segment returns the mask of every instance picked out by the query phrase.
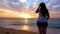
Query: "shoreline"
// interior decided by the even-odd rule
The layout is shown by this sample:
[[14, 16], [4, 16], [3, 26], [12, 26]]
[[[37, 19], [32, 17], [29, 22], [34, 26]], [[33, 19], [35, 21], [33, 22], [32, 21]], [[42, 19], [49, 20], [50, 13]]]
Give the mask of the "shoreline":
[[39, 33], [29, 31], [21, 30], [17, 30], [9, 28], [0, 27], [0, 34], [37, 34]]
[[[4, 27], [0, 27], [0, 34], [7, 34], [5, 33], [14, 34], [38, 34], [38, 32], [31, 31], [25, 30], [16, 29]], [[49, 34], [60, 34], [60, 29], [56, 28], [49, 28], [48, 26], [47, 31], [46, 33]]]

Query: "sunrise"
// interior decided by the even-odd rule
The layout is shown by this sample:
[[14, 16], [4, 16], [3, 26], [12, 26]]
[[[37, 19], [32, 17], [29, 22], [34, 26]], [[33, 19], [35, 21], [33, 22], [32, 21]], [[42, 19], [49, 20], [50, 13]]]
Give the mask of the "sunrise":
[[0, 0], [0, 34], [60, 34], [60, 0]]
[[[12, 0], [1, 1], [0, 3], [1, 6], [0, 6], [0, 12], [1, 14], [0, 14], [0, 17], [3, 17], [3, 18], [38, 18], [38, 15], [35, 12], [37, 7], [36, 6], [38, 6], [39, 3], [35, 3], [38, 2], [39, 0], [36, 1], [32, 0], [30, 1], [30, 0], [15, 0], [15, 1], [14, 0], [12, 1]], [[60, 16], [58, 16], [60, 12], [58, 7], [59, 7], [59, 3], [55, 5], [50, 6], [52, 4], [52, 1], [50, 1], [50, 2], [47, 0], [43, 2], [46, 2], [47, 7], [49, 9], [49, 12], [50, 12], [50, 18], [60, 18]], [[26, 12], [23, 15], [22, 12]], [[56, 15], [54, 17], [51, 16]], [[4, 4], [1, 3], [4, 2]], [[1, 11], [4, 11], [1, 13]], [[26, 15], [27, 17], [24, 17]], [[47, 2], [49, 2], [48, 4]], [[5, 12], [4, 14], [3, 12]], [[40, 0], [41, 3], [41, 0]], [[28, 3], [28, 2], [30, 2]], [[24, 4], [24, 3], [26, 3]], [[10, 5], [8, 6], [8, 5]], [[5, 6], [3, 7], [3, 6]], [[2, 8], [4, 8], [2, 9]], [[8, 14], [10, 14], [8, 15]], [[54, 4], [55, 4], [55, 3]], [[21, 4], [21, 5], [20, 5]], [[51, 7], [51, 8], [50, 7]], [[57, 9], [56, 8], [57, 8]], [[13, 15], [14, 15], [14, 16]]]

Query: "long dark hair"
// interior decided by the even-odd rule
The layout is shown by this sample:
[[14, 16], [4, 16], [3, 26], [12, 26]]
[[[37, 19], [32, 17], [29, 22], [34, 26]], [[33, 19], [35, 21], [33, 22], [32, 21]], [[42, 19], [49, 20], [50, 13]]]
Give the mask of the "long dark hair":
[[39, 10], [39, 12], [41, 12], [42, 16], [46, 16], [47, 12], [48, 14], [48, 9], [46, 7], [45, 3], [41, 2], [43, 3], [40, 3], [38, 8], [41, 8], [37, 10]]

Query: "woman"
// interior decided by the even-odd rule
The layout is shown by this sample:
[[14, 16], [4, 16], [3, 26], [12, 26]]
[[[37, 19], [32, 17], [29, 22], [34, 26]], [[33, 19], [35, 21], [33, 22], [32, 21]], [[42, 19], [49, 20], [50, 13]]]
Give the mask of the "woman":
[[39, 17], [37, 21], [37, 25], [39, 30], [39, 34], [46, 34], [46, 31], [48, 24], [47, 20], [49, 19], [49, 14], [48, 10], [45, 5], [45, 3], [41, 2], [43, 3], [39, 4], [39, 6], [37, 10], [36, 9], [36, 13], [39, 13]]

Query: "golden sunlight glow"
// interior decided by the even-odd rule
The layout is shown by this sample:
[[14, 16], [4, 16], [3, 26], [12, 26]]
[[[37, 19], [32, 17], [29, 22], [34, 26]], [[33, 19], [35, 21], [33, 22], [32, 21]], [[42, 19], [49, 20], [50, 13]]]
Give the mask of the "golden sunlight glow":
[[28, 23], [28, 19], [26, 17], [25, 22], [26, 25]]
[[4, 17], [9, 18], [20, 18], [21, 17], [19, 12], [14, 11], [5, 9], [0, 9], [0, 17], [2, 17], [6, 18]]
[[27, 25], [24, 25], [22, 29], [24, 30], [28, 30], [29, 29]]
[[[18, 13], [20, 12], [16, 11], [15, 11], [4, 9], [0, 9], [0, 18], [32, 18], [36, 18], [37, 16], [37, 15], [27, 11], [23, 12]], [[25, 19], [25, 23], [26, 22], [28, 21]]]
[[24, 18], [30, 18], [32, 17], [28, 14], [22, 14], [21, 17]]

